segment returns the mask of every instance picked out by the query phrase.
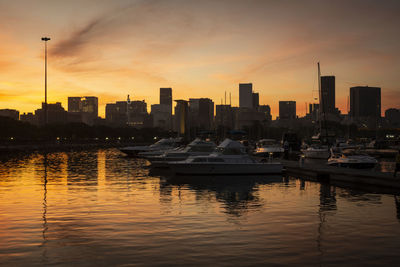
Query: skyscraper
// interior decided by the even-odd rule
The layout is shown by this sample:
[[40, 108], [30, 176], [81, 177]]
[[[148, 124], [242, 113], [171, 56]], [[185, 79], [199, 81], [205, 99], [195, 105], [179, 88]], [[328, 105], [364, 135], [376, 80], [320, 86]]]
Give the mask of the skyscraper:
[[190, 123], [191, 127], [198, 128], [204, 130], [211, 130], [213, 126], [214, 110], [214, 103], [211, 99], [207, 98], [202, 98], [196, 99], [190, 98], [189, 101]]
[[321, 76], [321, 100], [320, 98], [321, 113], [332, 114], [336, 113], [335, 112], [335, 76]]
[[350, 116], [353, 118], [370, 118], [368, 119], [375, 118], [381, 118], [381, 88], [377, 87], [359, 86], [355, 87], [350, 87]]
[[279, 101], [279, 119], [295, 119], [296, 117], [296, 102], [294, 101]]
[[98, 98], [93, 96], [85, 96], [83, 97], [68, 97], [68, 113], [72, 114], [72, 113], [80, 116], [80, 120], [78, 121], [85, 123], [89, 125], [93, 125], [95, 121], [98, 117]]
[[185, 135], [188, 131], [189, 126], [188, 123], [188, 116], [189, 112], [188, 101], [184, 100], [175, 100], [177, 103], [175, 107], [175, 117], [174, 115], [175, 123], [175, 131], [180, 135]]
[[239, 107], [242, 108], [253, 108], [253, 100], [252, 83], [240, 83], [239, 86]]
[[259, 93], [252, 93], [252, 104], [254, 109], [257, 109], [259, 106]]
[[171, 108], [171, 114], [172, 112], [172, 88], [160, 88], [160, 104], [165, 105], [169, 105]]

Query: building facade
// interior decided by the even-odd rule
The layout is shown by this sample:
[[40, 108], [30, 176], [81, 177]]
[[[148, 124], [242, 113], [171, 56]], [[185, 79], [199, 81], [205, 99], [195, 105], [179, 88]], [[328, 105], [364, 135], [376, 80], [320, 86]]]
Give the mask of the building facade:
[[69, 120], [76, 122], [82, 122], [89, 125], [93, 125], [96, 121], [98, 117], [98, 98], [93, 96], [86, 96], [82, 97], [68, 97], [68, 106]]
[[0, 109], [0, 116], [7, 117], [11, 118], [15, 120], [19, 120], [19, 112], [18, 110], [10, 109]]
[[350, 114], [352, 118], [357, 119], [369, 118], [376, 119], [381, 117], [381, 88], [377, 87], [359, 86], [355, 87], [350, 87]]
[[321, 76], [321, 100], [320, 98], [321, 113], [330, 114], [335, 114], [336, 110], [335, 105], [335, 76]]
[[296, 117], [296, 101], [279, 101], [279, 118], [280, 120], [285, 119], [295, 119]]
[[240, 83], [239, 86], [239, 107], [242, 108], [253, 108], [253, 98], [252, 83]]

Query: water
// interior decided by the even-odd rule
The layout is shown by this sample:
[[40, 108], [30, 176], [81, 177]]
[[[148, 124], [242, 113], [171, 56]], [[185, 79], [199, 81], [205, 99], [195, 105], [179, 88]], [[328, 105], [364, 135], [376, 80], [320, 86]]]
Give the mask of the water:
[[3, 161], [0, 167], [0, 265], [79, 265], [90, 266], [127, 265], [179, 265], [183, 266], [198, 265], [242, 266], [261, 265], [307, 265], [311, 266], [350, 265], [396, 265], [400, 259], [400, 199], [392, 195], [366, 193], [279, 176], [261, 177], [224, 177], [218, 183], [211, 177], [167, 179], [162, 175], [150, 173], [145, 160], [125, 158], [115, 149], [86, 152], [52, 153], [46, 156], [37, 154]]

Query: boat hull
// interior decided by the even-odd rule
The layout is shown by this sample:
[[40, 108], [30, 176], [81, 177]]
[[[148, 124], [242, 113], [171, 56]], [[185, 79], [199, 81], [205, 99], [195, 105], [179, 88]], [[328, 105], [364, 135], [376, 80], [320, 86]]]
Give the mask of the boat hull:
[[322, 159], [328, 159], [330, 156], [330, 151], [328, 150], [304, 150], [302, 151], [305, 157], [305, 158]]

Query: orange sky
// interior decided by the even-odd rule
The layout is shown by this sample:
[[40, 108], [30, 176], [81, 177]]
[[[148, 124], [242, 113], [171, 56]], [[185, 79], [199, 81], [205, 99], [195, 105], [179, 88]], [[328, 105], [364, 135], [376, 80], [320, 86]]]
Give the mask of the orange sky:
[[96, 0], [78, 1], [10, 1], [0, 0], [0, 108], [12, 108], [25, 112], [37, 110], [43, 98], [44, 85], [43, 52], [44, 44], [39, 40], [43, 36], [49, 36], [49, 59], [48, 94], [49, 102], [61, 101], [66, 109], [68, 96], [94, 95], [99, 97], [99, 114], [104, 117], [104, 104], [126, 99], [126, 95], [130, 93], [132, 99], [145, 99], [149, 106], [158, 102], [159, 87], [173, 87], [173, 99], [209, 97], [219, 104], [224, 95], [224, 91], [231, 92], [233, 105], [238, 105], [238, 82], [252, 82], [255, 91], [260, 93], [260, 104], [270, 104], [274, 118], [278, 113], [278, 100], [296, 100], [298, 115], [304, 115], [306, 102], [312, 102], [317, 93], [317, 76], [316, 63], [320, 60], [322, 75], [336, 75], [336, 104], [345, 114], [347, 97], [350, 85], [382, 86], [382, 112], [389, 107], [400, 107], [400, 52], [398, 45], [400, 38], [400, 2], [364, 0], [352, 1], [297, 1], [293, 0], [271, 1], [266, 0], [242, 1], [235, 0], [205, 1], [171, 0], [119, 1]]

